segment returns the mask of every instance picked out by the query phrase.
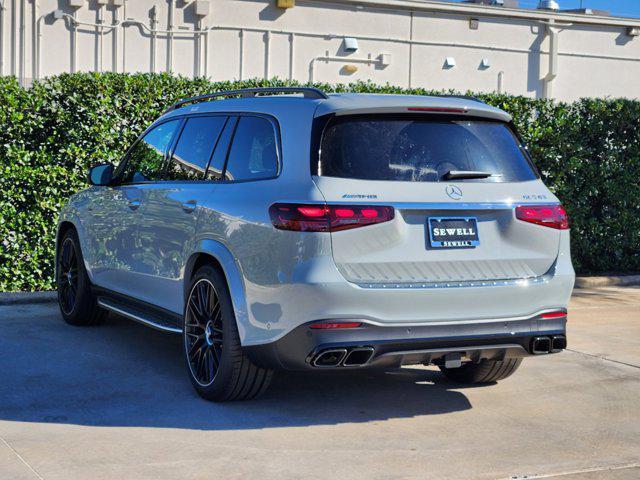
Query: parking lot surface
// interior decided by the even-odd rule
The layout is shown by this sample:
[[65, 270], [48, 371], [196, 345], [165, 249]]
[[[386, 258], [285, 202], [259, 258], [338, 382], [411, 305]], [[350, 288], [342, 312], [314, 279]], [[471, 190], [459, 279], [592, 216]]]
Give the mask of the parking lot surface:
[[468, 388], [445, 380], [436, 369], [411, 367], [399, 371], [361, 374], [279, 374], [264, 397], [252, 402], [215, 404], [200, 400], [190, 386], [181, 356], [179, 336], [159, 333], [113, 315], [103, 327], [75, 328], [62, 323], [56, 304], [0, 306], [0, 479], [194, 479], [199, 478], [322, 479], [471, 479], [536, 478], [605, 480], [640, 479], [640, 287], [576, 290], [570, 309], [569, 350], [557, 355], [527, 359], [515, 375], [498, 384]]

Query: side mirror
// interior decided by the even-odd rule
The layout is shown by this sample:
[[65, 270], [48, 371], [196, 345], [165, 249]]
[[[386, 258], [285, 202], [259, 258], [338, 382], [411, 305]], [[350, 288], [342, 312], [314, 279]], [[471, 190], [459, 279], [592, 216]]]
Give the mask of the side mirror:
[[97, 165], [89, 169], [89, 184], [97, 186], [107, 186], [111, 184], [113, 179], [114, 168], [112, 164], [108, 163]]

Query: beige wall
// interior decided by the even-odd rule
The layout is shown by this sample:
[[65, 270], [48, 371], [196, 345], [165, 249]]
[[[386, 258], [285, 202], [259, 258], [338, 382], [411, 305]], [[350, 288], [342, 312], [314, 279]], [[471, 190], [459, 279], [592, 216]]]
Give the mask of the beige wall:
[[[346, 82], [364, 80], [395, 85], [457, 90], [494, 91], [499, 88], [499, 76], [505, 92], [539, 97], [545, 95], [544, 80], [549, 70], [549, 35], [543, 21], [553, 20], [567, 22], [567, 15], [540, 17], [537, 11], [505, 15], [506, 10], [455, 5], [452, 11], [442, 11], [431, 1], [402, 7], [398, 1], [391, 7], [382, 0], [363, 6], [344, 0], [329, 2], [298, 0], [295, 8], [284, 10], [276, 8], [273, 1], [229, 0], [211, 0], [209, 15], [196, 17], [192, 0], [126, 0], [123, 6], [115, 7], [112, 0], [85, 0], [83, 8], [70, 8], [67, 0], [4, 0], [0, 28], [1, 74], [21, 76], [27, 83], [30, 79], [71, 71], [171, 71], [189, 76], [206, 75], [215, 80], [266, 77], [293, 78], [302, 81]], [[624, 18], [615, 26], [616, 20], [571, 16], [571, 25], [558, 27], [557, 77], [550, 83], [549, 95], [568, 101], [583, 96], [611, 96], [640, 97], [640, 37], [627, 36]], [[359, 50], [353, 54], [342, 49], [342, 36], [358, 37]], [[95, 26], [75, 25], [71, 15], [79, 22], [117, 26], [100, 33]], [[456, 67], [444, 68], [445, 57], [455, 57]], [[151, 34], [142, 24], [157, 30], [174, 30], [172, 36], [162, 32]], [[470, 29], [468, 20], [473, 17], [480, 20], [478, 30]], [[390, 65], [381, 65], [379, 55], [390, 54]], [[62, 9], [67, 16], [55, 20], [52, 11]], [[357, 65], [358, 71], [350, 74], [343, 67], [348, 64]], [[481, 69], [482, 58], [490, 59], [491, 67]], [[157, 23], [152, 27], [152, 9]], [[168, 19], [173, 8], [173, 23]]]

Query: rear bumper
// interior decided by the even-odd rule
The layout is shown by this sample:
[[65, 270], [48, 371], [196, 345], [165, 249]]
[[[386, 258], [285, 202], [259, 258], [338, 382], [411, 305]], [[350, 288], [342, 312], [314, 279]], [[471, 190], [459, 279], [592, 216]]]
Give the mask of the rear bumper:
[[[310, 323], [299, 326], [278, 340], [267, 344], [244, 347], [245, 351], [255, 363], [270, 368], [290, 370], [304, 370], [358, 368], [392, 368], [404, 365], [439, 363], [452, 359], [478, 361], [483, 359], [500, 360], [505, 358], [522, 357], [534, 354], [532, 344], [535, 338], [566, 339], [566, 318], [543, 319], [540, 312], [533, 316], [522, 318], [506, 318], [477, 321], [453, 322], [433, 322], [427, 325], [411, 326], [379, 326], [363, 320], [361, 328], [318, 330], [309, 328]], [[327, 359], [331, 365], [323, 365]], [[335, 355], [335, 362], [329, 355]]]
[[[245, 282], [248, 323], [239, 325], [242, 345], [247, 347], [272, 344], [283, 340], [299, 328], [305, 331], [307, 323], [323, 320], [361, 319], [369, 324], [383, 328], [385, 332], [402, 332], [405, 325], [424, 325], [424, 338], [431, 338], [438, 335], [438, 326], [446, 322], [455, 329], [476, 319], [489, 324], [491, 319], [511, 317], [531, 318], [535, 313], [550, 309], [566, 308], [574, 285], [575, 275], [569, 256], [569, 236], [563, 232], [557, 261], [547, 273], [539, 278], [514, 281], [480, 281], [455, 283], [442, 285], [388, 285], [364, 286], [346, 282], [331, 258], [324, 256], [298, 264], [298, 269], [289, 279], [282, 275], [283, 283], [265, 287], [253, 282]], [[533, 335], [538, 329], [533, 328], [529, 330]], [[388, 338], [406, 338], [402, 335]]]

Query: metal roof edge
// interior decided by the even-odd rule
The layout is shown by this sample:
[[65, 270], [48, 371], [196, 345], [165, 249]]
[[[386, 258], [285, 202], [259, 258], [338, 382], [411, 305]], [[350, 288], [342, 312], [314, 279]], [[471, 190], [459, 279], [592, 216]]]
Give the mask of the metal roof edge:
[[326, 3], [343, 4], [357, 6], [366, 6], [387, 9], [418, 11], [467, 15], [475, 15], [499, 18], [509, 18], [538, 21], [553, 21], [581, 24], [587, 24], [617, 27], [640, 27], [640, 18], [591, 15], [580, 14], [538, 9], [509, 8], [474, 4], [445, 2], [429, 0], [303, 0], [312, 3]]

